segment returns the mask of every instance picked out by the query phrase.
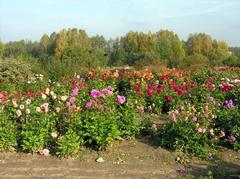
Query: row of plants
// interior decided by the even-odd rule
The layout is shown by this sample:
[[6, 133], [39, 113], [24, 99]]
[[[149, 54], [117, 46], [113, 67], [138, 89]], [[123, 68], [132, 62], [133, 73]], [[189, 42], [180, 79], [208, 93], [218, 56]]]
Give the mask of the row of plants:
[[[215, 156], [219, 147], [224, 146], [236, 149], [240, 149], [240, 75], [240, 68], [227, 68], [215, 69], [205, 68], [198, 70], [156, 69], [150, 71], [118, 70], [108, 71], [101, 69], [84, 72], [71, 78], [62, 78], [55, 82], [45, 79], [43, 75], [37, 74], [29, 78], [24, 82], [19, 83], [13, 88], [14, 83], [10, 85], [1, 85], [0, 102], [0, 150], [14, 150], [28, 152], [37, 152], [43, 155], [51, 154], [66, 157], [77, 154], [83, 145], [97, 149], [104, 149], [107, 145], [115, 140], [121, 140], [136, 136], [140, 131], [142, 135], [149, 135], [157, 145], [173, 150], [181, 150], [205, 158], [211, 158]], [[147, 114], [158, 116], [157, 120], [143, 118]], [[167, 120], [162, 121], [161, 116], [167, 116]]]

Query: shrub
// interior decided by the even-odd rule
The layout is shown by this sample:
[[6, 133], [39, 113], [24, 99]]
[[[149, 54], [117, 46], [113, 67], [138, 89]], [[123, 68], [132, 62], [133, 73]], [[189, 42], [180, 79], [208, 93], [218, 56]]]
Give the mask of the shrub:
[[204, 65], [208, 65], [209, 63], [209, 61], [207, 57], [199, 54], [193, 54], [195, 55], [188, 56], [185, 58], [183, 62], [185, 65], [186, 66], [198, 67]]
[[8, 115], [5, 114], [0, 112], [0, 151], [5, 150], [12, 149], [16, 147], [17, 145], [17, 131], [16, 124], [13, 120], [9, 119]]
[[57, 150], [56, 154], [63, 157], [68, 157], [68, 156], [76, 154], [78, 152], [79, 152], [80, 147], [83, 143], [83, 141], [82, 136], [79, 136], [77, 132], [78, 131], [73, 131], [70, 127], [67, 132], [62, 136], [60, 138], [57, 142]]
[[25, 151], [30, 152], [38, 152], [39, 150], [44, 148], [50, 140], [50, 134], [51, 130], [50, 130], [52, 127], [51, 120], [48, 115], [42, 115], [44, 116], [39, 116], [35, 118], [28, 119], [27, 121], [22, 123], [19, 127], [23, 129], [19, 131], [21, 133], [19, 134], [20, 140], [19, 138], [21, 148]]
[[224, 60], [223, 63], [224, 65], [231, 66], [240, 67], [240, 59], [236, 56], [230, 56], [230, 57]]

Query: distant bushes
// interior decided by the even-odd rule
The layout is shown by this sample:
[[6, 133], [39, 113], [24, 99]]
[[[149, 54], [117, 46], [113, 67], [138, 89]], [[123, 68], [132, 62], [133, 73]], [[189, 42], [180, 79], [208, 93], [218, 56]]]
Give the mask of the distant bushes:
[[29, 58], [28, 62], [24, 60], [8, 59], [0, 59], [0, 89], [5, 89], [10, 86], [12, 85], [12, 86], [16, 87], [19, 85], [15, 85], [22, 83], [27, 80], [31, 80], [31, 78], [33, 78], [35, 73], [40, 73], [44, 74], [44, 71], [42, 71], [39, 64], [35, 61], [31, 62]]
[[26, 62], [14, 60], [15, 59], [10, 59], [6, 60], [0, 60], [0, 81], [9, 82], [7, 83], [12, 83], [20, 81], [23, 81], [29, 78], [34, 75], [33, 74], [31, 68], [32, 68], [30, 64]]
[[208, 58], [200, 54], [193, 54], [195, 55], [188, 56], [186, 57], [183, 63], [185, 66], [197, 66], [208, 65], [209, 63], [209, 62]]
[[240, 59], [236, 56], [230, 56], [230, 57], [224, 60], [223, 63], [224, 65], [231, 66], [240, 67]]

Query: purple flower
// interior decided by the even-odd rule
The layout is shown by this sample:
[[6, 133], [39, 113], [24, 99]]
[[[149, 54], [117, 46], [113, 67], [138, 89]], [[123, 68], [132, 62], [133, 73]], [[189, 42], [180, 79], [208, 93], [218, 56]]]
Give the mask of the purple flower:
[[72, 95], [73, 96], [77, 96], [79, 91], [80, 90], [76, 87], [75, 86], [72, 90], [71, 96]]
[[100, 92], [99, 91], [94, 89], [94, 90], [91, 91], [91, 96], [95, 98], [100, 97], [100, 98], [104, 98], [106, 96]]
[[125, 96], [121, 96], [119, 95], [117, 96], [119, 104], [123, 104], [126, 100]]
[[180, 169], [176, 171], [178, 172], [178, 173], [182, 175], [186, 174], [188, 172], [184, 169]]
[[213, 154], [210, 152], [208, 152], [208, 157], [211, 158], [212, 158]]
[[231, 100], [228, 101], [227, 99], [225, 102], [227, 106], [228, 109], [230, 109], [234, 107], [233, 101]]
[[229, 141], [232, 142], [236, 142], [236, 138], [232, 135], [229, 137]]

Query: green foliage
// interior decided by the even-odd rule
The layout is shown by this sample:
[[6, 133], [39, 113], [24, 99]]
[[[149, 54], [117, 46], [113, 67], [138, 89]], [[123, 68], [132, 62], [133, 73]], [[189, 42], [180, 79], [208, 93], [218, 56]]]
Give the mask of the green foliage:
[[5, 150], [11, 149], [16, 147], [17, 145], [17, 141], [16, 124], [13, 120], [9, 119], [9, 117], [3, 113], [0, 112], [0, 151]]
[[4, 51], [4, 46], [2, 42], [0, 40], [0, 59], [3, 55]]
[[[174, 150], [178, 150], [195, 154], [195, 155], [200, 156], [206, 158], [207, 154], [211, 149], [209, 145], [211, 144], [211, 142], [208, 138], [208, 134], [200, 134], [196, 132], [195, 125], [184, 120], [178, 120], [176, 123], [170, 122], [165, 125], [162, 128], [159, 133], [157, 133], [155, 137], [156, 137], [157, 143], [158, 141], [161, 146]], [[186, 131], [186, 127], [187, 125], [187, 129]]]
[[209, 63], [209, 62], [208, 58], [200, 54], [196, 54], [188, 56], [184, 59], [184, 61], [185, 66], [202, 67], [200, 66], [208, 65]]
[[159, 55], [160, 55], [160, 59], [163, 59], [168, 60], [168, 66], [170, 67], [174, 67], [178, 66], [182, 59], [185, 57], [185, 53], [182, 42], [180, 40], [176, 34], [174, 34], [174, 32], [166, 30], [161, 30], [161, 31], [157, 33], [156, 46], [156, 50]]
[[229, 57], [223, 61], [224, 66], [225, 65], [231, 66], [235, 67], [233, 66], [237, 67], [240, 67], [240, 58], [239, 58], [236, 56], [231, 56]]
[[78, 153], [76, 152], [79, 152], [80, 147], [83, 143], [83, 139], [81, 137], [83, 136], [79, 136], [77, 133], [77, 131], [73, 131], [71, 128], [66, 132], [67, 133], [62, 136], [61, 137], [57, 142], [58, 147], [57, 148], [57, 155], [64, 157], [67, 157], [73, 155]]
[[[223, 129], [229, 133], [225, 134], [229, 136], [232, 135], [233, 135], [236, 137], [237, 141], [240, 141], [240, 113], [239, 109], [235, 107], [236, 108], [234, 108], [230, 110], [226, 108], [225, 108], [220, 111], [219, 111], [217, 120], [216, 121], [216, 126], [221, 129]], [[238, 142], [233, 142], [232, 141], [231, 146], [232, 144], [235, 149], [240, 149], [240, 143]], [[226, 143], [228, 142], [224, 141], [222, 142], [228, 144]]]
[[202, 33], [198, 33], [200, 34], [191, 34], [188, 39], [187, 42], [188, 53], [189, 55], [200, 54], [206, 56], [208, 56], [211, 51], [212, 51], [213, 47], [213, 43], [212, 39], [209, 35]]
[[231, 52], [233, 56], [235, 56], [240, 57], [240, 47], [230, 47], [229, 49]]
[[0, 60], [0, 82], [3, 86], [0, 87], [3, 89], [5, 89], [4, 85], [10, 84], [14, 84], [14, 86], [18, 86], [15, 84], [22, 83], [27, 80], [25, 79], [31, 79], [29, 78], [33, 77], [33, 73], [31, 69], [32, 67], [29, 63], [12, 59], [7, 59], [9, 60]]
[[103, 115], [103, 113], [101, 112], [91, 112], [87, 113], [84, 113], [82, 118], [83, 118], [82, 124], [80, 127], [80, 129], [83, 133], [85, 140], [88, 145], [93, 146], [100, 148], [104, 147], [111, 142], [116, 139], [119, 139], [121, 134], [118, 128], [116, 115], [114, 115], [110, 113]]
[[27, 53], [26, 44], [24, 40], [20, 40], [22, 41], [10, 42], [6, 43], [4, 47], [5, 47], [4, 53], [4, 57], [8, 57], [15, 58], [21, 55], [26, 56], [27, 56]]
[[36, 118], [31, 118], [20, 126], [22, 129], [20, 132], [20, 142], [21, 148], [25, 151], [32, 152], [36, 152], [45, 147], [45, 146], [49, 140], [50, 136], [50, 130], [52, 127], [52, 125], [49, 116], [46, 115], [45, 117], [44, 115]]

